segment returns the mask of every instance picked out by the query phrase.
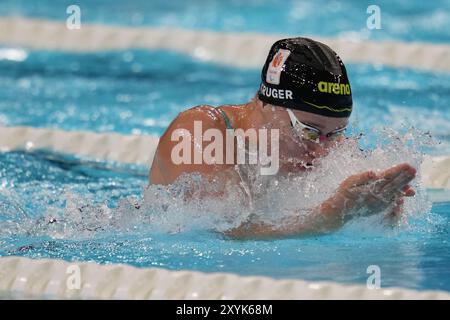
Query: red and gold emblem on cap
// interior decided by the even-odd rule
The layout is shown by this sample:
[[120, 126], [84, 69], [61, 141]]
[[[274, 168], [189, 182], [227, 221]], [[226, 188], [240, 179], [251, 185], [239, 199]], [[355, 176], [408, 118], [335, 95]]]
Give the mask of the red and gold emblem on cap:
[[272, 63], [272, 67], [276, 68], [277, 67], [281, 65], [279, 64], [281, 64], [283, 60], [283, 56], [282, 52], [278, 52], [274, 58], [273, 59]]

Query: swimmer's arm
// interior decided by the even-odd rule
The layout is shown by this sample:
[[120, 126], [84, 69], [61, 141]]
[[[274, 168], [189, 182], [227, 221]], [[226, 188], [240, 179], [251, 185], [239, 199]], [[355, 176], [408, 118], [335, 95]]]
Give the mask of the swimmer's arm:
[[237, 239], [261, 239], [278, 238], [290, 236], [306, 236], [313, 235], [336, 229], [342, 225], [336, 215], [332, 214], [328, 210], [329, 206], [324, 203], [317, 208], [310, 210], [310, 212], [304, 212], [296, 216], [284, 221], [280, 221], [279, 225], [273, 225], [262, 222], [247, 222], [236, 228], [223, 232], [226, 236]]
[[351, 213], [358, 209], [364, 208], [369, 214], [380, 212], [391, 206], [392, 210], [387, 216], [394, 219], [400, 212], [400, 207], [403, 202], [403, 197], [414, 196], [415, 192], [408, 184], [415, 178], [416, 170], [408, 164], [404, 163], [388, 169], [378, 175], [371, 171], [365, 172], [351, 176], [342, 182], [333, 196], [314, 209], [305, 217], [283, 222], [280, 227], [259, 223], [247, 223], [227, 232], [226, 235], [235, 238], [273, 238], [297, 235], [307, 235], [328, 232], [339, 228], [352, 217]]

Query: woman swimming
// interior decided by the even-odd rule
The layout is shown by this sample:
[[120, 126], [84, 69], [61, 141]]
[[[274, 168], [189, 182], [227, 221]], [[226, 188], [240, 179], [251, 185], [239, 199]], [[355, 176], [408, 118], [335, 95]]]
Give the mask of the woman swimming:
[[[183, 174], [198, 173], [209, 181], [223, 181], [224, 189], [211, 191], [208, 195], [222, 196], [226, 185], [231, 183], [251, 194], [251, 185], [245, 178], [245, 163], [240, 163], [256, 152], [258, 163], [264, 162], [277, 170], [270, 170], [265, 173], [268, 177], [302, 174], [314, 169], [315, 160], [327, 155], [333, 147], [354, 141], [345, 137], [344, 133], [352, 110], [352, 93], [344, 64], [334, 51], [322, 43], [306, 38], [291, 38], [277, 41], [271, 48], [262, 72], [262, 81], [256, 96], [248, 103], [240, 105], [227, 105], [216, 108], [209, 106], [198, 106], [183, 112], [172, 122], [161, 138], [150, 171], [150, 184], [169, 185]], [[363, 209], [368, 215], [388, 210], [391, 217], [396, 217], [400, 214], [404, 196], [412, 196], [416, 194], [409, 184], [414, 178], [417, 170], [405, 162], [380, 173], [369, 171], [351, 176], [344, 180], [330, 198], [311, 210], [312, 219], [300, 218], [278, 227], [260, 222], [249, 221], [226, 233], [236, 237], [267, 237], [313, 233], [339, 228], [357, 212]], [[270, 155], [261, 156], [261, 150], [271, 150]], [[239, 156], [243, 145], [247, 158]], [[270, 139], [263, 135], [268, 129], [272, 133]], [[247, 140], [250, 147], [244, 147]]]

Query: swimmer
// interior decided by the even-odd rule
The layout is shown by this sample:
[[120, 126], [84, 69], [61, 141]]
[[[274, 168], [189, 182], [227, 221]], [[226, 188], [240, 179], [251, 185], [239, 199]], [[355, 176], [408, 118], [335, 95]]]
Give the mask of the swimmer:
[[[352, 109], [352, 93], [345, 66], [338, 55], [326, 45], [310, 39], [301, 37], [280, 40], [274, 43], [271, 48], [262, 71], [260, 89], [250, 102], [239, 105], [227, 105], [215, 107], [205, 105], [192, 108], [179, 114], [160, 139], [149, 174], [150, 184], [169, 185], [182, 175], [188, 173], [199, 173], [202, 177], [211, 181], [222, 181], [224, 186], [231, 183], [238, 187], [243, 185], [241, 176], [234, 163], [204, 163], [200, 162], [180, 163], [173, 161], [173, 153], [180, 141], [173, 138], [192, 134], [195, 130], [195, 122], [201, 123], [202, 134], [209, 129], [217, 129], [224, 137], [230, 129], [255, 130], [271, 128], [279, 130], [279, 167], [276, 175], [287, 176], [294, 174], [302, 174], [314, 169], [315, 160], [328, 154], [331, 149], [340, 144], [356, 142], [344, 136]], [[358, 211], [373, 214], [388, 211], [388, 217], [395, 219], [400, 215], [404, 197], [414, 196], [415, 192], [409, 184], [415, 177], [417, 171], [410, 164], [403, 163], [379, 173], [372, 171], [358, 173], [342, 181], [333, 196], [311, 211], [312, 220], [299, 219], [281, 227], [250, 221], [228, 232], [230, 236], [239, 238], [254, 237], [262, 238], [309, 234], [332, 231], [340, 227]], [[205, 151], [209, 142], [192, 139], [186, 154]], [[236, 144], [232, 150], [234, 160], [238, 156]], [[221, 196], [216, 190], [209, 195]], [[226, 153], [227, 147], [223, 146], [222, 150], [215, 150]]]

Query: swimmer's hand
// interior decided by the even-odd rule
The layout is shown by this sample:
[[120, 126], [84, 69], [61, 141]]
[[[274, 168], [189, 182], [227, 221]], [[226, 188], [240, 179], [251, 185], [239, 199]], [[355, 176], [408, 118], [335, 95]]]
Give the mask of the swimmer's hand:
[[415, 178], [416, 170], [411, 165], [404, 163], [390, 168], [378, 174], [372, 171], [363, 172], [349, 177], [342, 182], [333, 196], [311, 211], [310, 219], [299, 219], [278, 227], [262, 223], [248, 222], [224, 233], [228, 236], [241, 239], [250, 238], [275, 238], [293, 235], [308, 235], [328, 232], [339, 228], [347, 221], [356, 215], [361, 214], [369, 215], [379, 213], [389, 209], [387, 217], [392, 223], [400, 216], [403, 197], [414, 196], [415, 192], [409, 184]]
[[328, 218], [328, 222], [332, 224], [340, 225], [357, 214], [363, 213], [367, 215], [379, 213], [387, 209], [390, 210], [387, 218], [394, 219], [400, 215], [403, 197], [407, 197], [414, 196], [415, 192], [409, 184], [415, 177], [417, 170], [407, 163], [403, 163], [390, 168], [378, 174], [372, 171], [368, 171], [351, 176], [342, 182], [333, 196], [322, 204], [320, 208], [321, 214]]

